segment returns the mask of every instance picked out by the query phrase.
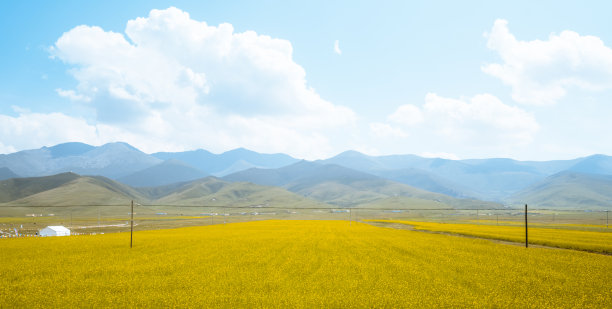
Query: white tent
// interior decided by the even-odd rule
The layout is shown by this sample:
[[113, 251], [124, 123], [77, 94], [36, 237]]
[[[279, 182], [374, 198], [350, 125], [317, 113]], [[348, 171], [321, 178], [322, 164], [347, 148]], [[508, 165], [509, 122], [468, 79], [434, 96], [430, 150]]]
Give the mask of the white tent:
[[39, 235], [44, 236], [69, 236], [70, 234], [70, 230], [63, 226], [47, 226], [47, 227], [40, 230]]

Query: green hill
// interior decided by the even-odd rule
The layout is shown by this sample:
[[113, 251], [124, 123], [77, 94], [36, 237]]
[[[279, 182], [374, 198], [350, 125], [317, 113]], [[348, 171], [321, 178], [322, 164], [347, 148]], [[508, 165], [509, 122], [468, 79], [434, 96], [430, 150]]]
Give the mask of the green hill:
[[522, 204], [528, 204], [533, 207], [567, 208], [576, 209], [595, 209], [608, 208], [612, 207], [612, 176], [587, 174], [585, 173], [567, 172], [563, 172], [549, 177], [521, 191], [509, 198], [509, 203]]
[[[103, 177], [99, 177], [79, 176], [75, 174], [68, 173], [53, 176], [43, 177], [35, 179], [19, 179], [23, 188], [40, 188], [35, 192], [22, 190], [19, 197], [3, 201], [10, 205], [33, 206], [48, 206], [79, 205], [83, 206], [90, 205], [128, 205], [131, 200], [148, 201], [148, 198], [144, 196], [137, 191], [127, 186]], [[44, 191], [42, 184], [45, 184]]]
[[62, 173], [57, 175], [41, 177], [21, 178], [14, 178], [2, 181], [0, 181], [0, 203], [4, 203], [16, 200], [59, 187], [63, 185], [79, 178], [79, 175], [72, 173]]
[[214, 177], [208, 177], [189, 182], [157, 187], [143, 188], [134, 188], [101, 176], [81, 176], [71, 173], [65, 173], [52, 176], [30, 178], [12, 179], [0, 182], [0, 201], [5, 206], [77, 206], [100, 205], [129, 205], [131, 199], [142, 205], [226, 206], [283, 207], [291, 208], [300, 207], [326, 207], [325, 204], [312, 200], [278, 187], [264, 186], [244, 182], [230, 183]]

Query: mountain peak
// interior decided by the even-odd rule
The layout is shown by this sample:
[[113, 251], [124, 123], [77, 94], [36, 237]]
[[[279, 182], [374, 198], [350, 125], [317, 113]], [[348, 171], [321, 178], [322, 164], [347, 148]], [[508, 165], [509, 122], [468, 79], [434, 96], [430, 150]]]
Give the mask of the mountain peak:
[[599, 154], [586, 157], [581, 160], [576, 164], [569, 169], [571, 171], [581, 172], [585, 173], [596, 174], [612, 175], [612, 157]]
[[120, 149], [124, 149], [128, 150], [141, 152], [140, 150], [129, 144], [124, 142], [113, 142], [102, 145], [98, 148]]
[[337, 158], [343, 158], [360, 157], [368, 157], [368, 156], [362, 153], [355, 150], [347, 150], [335, 156]]
[[52, 158], [64, 157], [69, 156], [77, 156], [85, 153], [94, 149], [95, 147], [84, 143], [76, 142], [69, 142], [60, 144], [47, 148], [50, 151]]
[[241, 147], [239, 148], [234, 149], [224, 152], [223, 155], [234, 154], [238, 155], [251, 154], [258, 154], [257, 152], [244, 148]]

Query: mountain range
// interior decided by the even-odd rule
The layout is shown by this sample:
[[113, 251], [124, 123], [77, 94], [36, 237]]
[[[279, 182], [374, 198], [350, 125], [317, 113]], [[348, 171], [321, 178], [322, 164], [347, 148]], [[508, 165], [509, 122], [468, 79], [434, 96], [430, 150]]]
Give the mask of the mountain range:
[[[147, 154], [126, 143], [112, 143], [100, 146], [93, 146], [81, 143], [67, 143], [54, 146], [0, 155], [0, 179], [3, 185], [0, 202], [34, 203], [47, 194], [62, 196], [57, 192], [85, 190], [98, 203], [114, 201], [118, 199], [136, 199], [149, 202], [198, 204], [209, 202], [211, 198], [226, 203], [239, 203], [239, 196], [249, 196], [248, 202], [283, 201], [299, 204], [323, 203], [344, 207], [391, 205], [405, 203], [459, 207], [494, 207], [529, 203], [535, 206], [575, 208], [606, 208], [612, 205], [612, 156], [597, 155], [569, 160], [541, 161], [521, 161], [500, 158], [460, 160], [421, 157], [413, 155], [370, 156], [354, 151], [347, 151], [328, 159], [311, 162], [297, 159], [285, 154], [263, 154], [240, 148], [216, 155], [203, 149], [183, 152], [163, 152]], [[226, 189], [229, 195], [209, 190], [211, 183]], [[27, 182], [36, 183], [33, 187], [19, 183], [20, 179]], [[56, 197], [53, 203], [62, 203]], [[9, 200], [12, 196], [21, 198]]]

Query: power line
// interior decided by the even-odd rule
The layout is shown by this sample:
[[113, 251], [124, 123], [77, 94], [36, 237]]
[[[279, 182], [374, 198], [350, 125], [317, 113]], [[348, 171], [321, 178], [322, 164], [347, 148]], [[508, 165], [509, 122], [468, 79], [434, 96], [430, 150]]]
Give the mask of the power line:
[[[137, 207], [155, 207], [188, 208], [216, 208], [239, 209], [281, 209], [328, 210], [347, 210], [351, 209], [362, 210], [389, 211], [397, 210], [400, 211], [479, 211], [483, 210], [488, 211], [518, 211], [523, 212], [523, 208], [386, 208], [364, 207], [346, 207], [338, 205], [338, 207], [294, 207], [272, 206], [262, 206], [261, 204], [243, 205], [236, 206], [230, 205], [177, 205], [155, 204], [138, 204]], [[0, 210], [4, 207], [17, 208], [59, 208], [82, 207], [125, 207], [127, 204], [109, 204], [105, 205], [101, 204], [89, 205], [75, 204], [73, 205], [0, 205]], [[533, 208], [532, 213], [539, 211], [573, 212], [592, 213], [607, 212], [608, 210], [565, 209], [543, 208]]]

